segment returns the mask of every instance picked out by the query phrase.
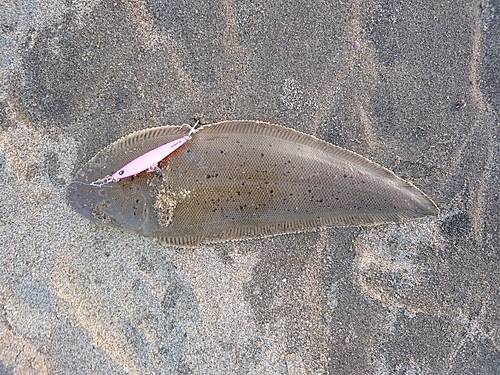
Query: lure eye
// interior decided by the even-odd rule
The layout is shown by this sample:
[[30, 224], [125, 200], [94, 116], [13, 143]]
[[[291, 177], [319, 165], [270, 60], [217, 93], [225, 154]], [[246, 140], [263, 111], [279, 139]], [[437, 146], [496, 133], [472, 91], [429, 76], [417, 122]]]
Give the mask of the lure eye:
[[123, 175], [124, 174], [124, 170], [120, 170], [118, 173], [119, 175]]

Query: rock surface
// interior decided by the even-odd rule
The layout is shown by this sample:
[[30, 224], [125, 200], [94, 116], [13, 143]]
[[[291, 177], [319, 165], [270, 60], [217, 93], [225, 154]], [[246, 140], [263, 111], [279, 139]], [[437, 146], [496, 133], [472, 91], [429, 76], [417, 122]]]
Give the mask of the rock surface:
[[[500, 1], [297, 1], [293, 2], [171, 1], [5, 1], [0, 5], [0, 374], [480, 374], [500, 374], [500, 166], [499, 154], [500, 94]], [[78, 168], [104, 146], [132, 131], [155, 126], [188, 122], [200, 114], [209, 122], [231, 119], [261, 120], [291, 127], [359, 153], [387, 167], [428, 194], [442, 210], [440, 216], [398, 225], [337, 229], [183, 249], [165, 247], [143, 237], [90, 223], [71, 210], [66, 199], [66, 186]]]

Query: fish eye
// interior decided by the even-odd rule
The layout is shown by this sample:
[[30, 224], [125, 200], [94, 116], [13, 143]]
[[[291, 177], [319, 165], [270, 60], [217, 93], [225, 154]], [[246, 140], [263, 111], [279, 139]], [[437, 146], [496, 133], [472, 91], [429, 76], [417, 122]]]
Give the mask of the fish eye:
[[119, 175], [123, 175], [124, 174], [124, 170], [122, 170], [118, 172]]

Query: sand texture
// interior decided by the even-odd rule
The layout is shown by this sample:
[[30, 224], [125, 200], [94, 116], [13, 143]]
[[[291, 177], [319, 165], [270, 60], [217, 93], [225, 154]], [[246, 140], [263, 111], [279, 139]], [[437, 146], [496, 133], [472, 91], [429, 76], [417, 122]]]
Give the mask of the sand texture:
[[[199, 1], [3, 0], [0, 9], [0, 374], [500, 374], [500, 134], [500, 0], [468, 1]], [[133, 233], [88, 222], [68, 206], [66, 187], [81, 166], [106, 145], [131, 132], [155, 126], [191, 122], [201, 114], [207, 123], [235, 119], [259, 120], [284, 125], [354, 151], [386, 167], [424, 191], [440, 208], [440, 216], [399, 224], [337, 229], [181, 249], [162, 245]]]

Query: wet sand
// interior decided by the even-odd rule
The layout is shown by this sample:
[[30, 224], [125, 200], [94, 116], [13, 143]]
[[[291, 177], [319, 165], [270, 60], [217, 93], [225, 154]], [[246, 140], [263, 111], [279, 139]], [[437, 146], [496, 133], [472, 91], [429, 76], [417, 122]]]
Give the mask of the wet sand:
[[[382, 1], [273, 3], [117, 1], [113, 3], [94, 0], [69, 6], [51, 2], [0, 4], [0, 186], [0, 374], [308, 374], [467, 373], [496, 374], [500, 372], [500, 255], [499, 204], [500, 4], [493, 2], [390, 2]], [[166, 247], [130, 232], [93, 224], [73, 211], [66, 200], [66, 186], [80, 166], [106, 145], [129, 132], [154, 126], [189, 122], [201, 113], [208, 123], [234, 119], [260, 120], [288, 126], [354, 151], [386, 167], [424, 191], [440, 207], [441, 215], [407, 223], [354, 228], [326, 228], [318, 232], [200, 246], [194, 250]]]

